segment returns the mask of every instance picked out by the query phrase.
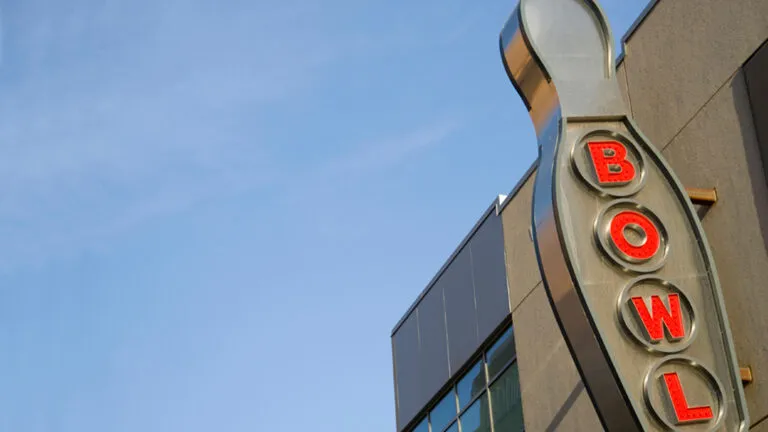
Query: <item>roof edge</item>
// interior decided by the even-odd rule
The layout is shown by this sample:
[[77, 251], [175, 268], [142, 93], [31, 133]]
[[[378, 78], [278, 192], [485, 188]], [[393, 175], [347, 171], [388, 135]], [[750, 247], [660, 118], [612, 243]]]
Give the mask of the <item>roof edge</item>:
[[393, 337], [406, 320], [411, 314], [456, 257], [467, 244], [487, 218], [493, 213], [497, 216], [500, 216], [503, 210], [516, 195], [538, 166], [538, 159], [536, 159], [526, 171], [510, 193], [506, 195], [501, 194], [496, 197], [493, 202], [483, 213], [471, 229], [465, 236], [426, 286], [392, 329], [391, 336]]
[[499, 211], [502, 212], [506, 207], [516, 196], [530, 177], [531, 177], [538, 167], [539, 159], [537, 158], [529, 167], [521, 177], [506, 197], [506, 198], [501, 204]]
[[628, 41], [634, 34], [640, 26], [649, 15], [655, 7], [659, 4], [660, 0], [649, 0], [649, 2], [622, 37], [620, 41], [621, 45], [621, 51], [617, 57], [616, 66], [617, 67], [621, 64], [626, 56], [626, 45]]
[[501, 212], [501, 204], [509, 198], [505, 195], [498, 195], [493, 201], [491, 205], [485, 210], [469, 232], [462, 240], [415, 300], [396, 324], [392, 330], [391, 334], [392, 338], [405, 321], [411, 314], [456, 257], [467, 244], [487, 218], [492, 214], [499, 216]]

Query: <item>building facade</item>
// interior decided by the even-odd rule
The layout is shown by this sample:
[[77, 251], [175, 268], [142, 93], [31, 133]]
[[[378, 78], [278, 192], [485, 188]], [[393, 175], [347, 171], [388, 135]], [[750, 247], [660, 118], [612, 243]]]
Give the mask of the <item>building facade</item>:
[[[623, 39], [623, 50], [616, 71], [625, 102], [640, 129], [664, 156], [686, 187], [715, 192], [715, 202], [702, 200], [698, 210], [719, 274], [739, 364], [744, 372], [744, 389], [753, 431], [768, 431], [768, 313], [768, 220], [768, 0], [661, 0], [652, 1]], [[542, 284], [530, 232], [532, 191], [536, 162], [507, 196], [498, 196], [395, 327], [392, 334], [397, 432], [553, 431], [594, 431], [602, 428], [561, 333]]]

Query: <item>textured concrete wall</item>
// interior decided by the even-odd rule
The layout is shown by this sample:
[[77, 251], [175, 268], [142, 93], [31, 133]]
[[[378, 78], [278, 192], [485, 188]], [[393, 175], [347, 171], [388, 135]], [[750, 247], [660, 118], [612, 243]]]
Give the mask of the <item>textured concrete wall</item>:
[[616, 77], [619, 83], [619, 87], [625, 104], [631, 115], [631, 101], [629, 97], [628, 83], [627, 79], [626, 68], [624, 61], [618, 65], [616, 73]]
[[758, 424], [754, 426], [749, 430], [752, 432], [768, 432], [768, 419], [765, 419]]
[[530, 235], [532, 196], [535, 172], [525, 181], [511, 201], [503, 210], [501, 214], [504, 238], [506, 269], [507, 273], [510, 307], [513, 311], [541, 280], [533, 244]]
[[516, 343], [518, 347], [518, 360], [523, 408], [523, 413], [526, 429], [532, 431], [551, 431], [558, 430], [580, 432], [593, 432], [602, 430], [598, 417], [589, 398], [557, 324], [543, 285], [539, 283], [513, 312], [513, 322], [515, 326]]
[[768, 0], [661, 0], [627, 42], [625, 64], [629, 93], [635, 118], [643, 128], [644, 133], [658, 146], [663, 146], [671, 140], [711, 97], [742, 65], [768, 37]]

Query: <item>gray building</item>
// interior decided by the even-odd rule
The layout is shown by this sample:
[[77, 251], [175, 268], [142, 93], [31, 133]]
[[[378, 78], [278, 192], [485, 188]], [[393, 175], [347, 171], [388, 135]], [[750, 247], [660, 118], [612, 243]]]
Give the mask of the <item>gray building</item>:
[[[662, 153], [686, 187], [691, 188], [719, 272], [739, 364], [742, 370], [752, 430], [768, 432], [768, 294], [768, 106], [768, 0], [661, 0], [652, 2], [625, 36], [617, 73], [626, 103], [643, 132]], [[602, 428], [559, 329], [542, 284], [530, 234], [531, 199], [536, 163], [507, 195], [497, 197], [394, 328], [392, 335], [397, 432], [488, 431], [593, 431]], [[693, 189], [714, 192], [698, 198]]]

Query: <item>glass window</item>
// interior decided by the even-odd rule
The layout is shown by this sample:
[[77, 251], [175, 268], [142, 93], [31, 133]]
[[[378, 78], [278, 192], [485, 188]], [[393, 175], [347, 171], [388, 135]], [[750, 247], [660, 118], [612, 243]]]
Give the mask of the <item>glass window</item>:
[[485, 375], [482, 360], [481, 360], [468, 372], [460, 380], [457, 385], [457, 390], [460, 410], [467, 406], [475, 396], [481, 393], [486, 388]]
[[454, 392], [450, 391], [432, 410], [430, 413], [430, 419], [433, 432], [440, 432], [456, 417], [457, 413], [456, 397]]
[[413, 432], [429, 432], [429, 427], [428, 420], [426, 417], [414, 430], [413, 428]]
[[[487, 394], [484, 394], [463, 413], [460, 419], [461, 427], [461, 432], [490, 432], [491, 428], [488, 400]], [[500, 431], [506, 431], [506, 429], [496, 429]]]
[[488, 377], [492, 380], [515, 356], [514, 334], [511, 326], [488, 351], [486, 355], [488, 371]]
[[476, 432], [491, 432], [492, 426], [495, 432], [519, 432], [524, 431], [523, 417], [519, 384], [519, 376], [517, 364], [513, 361], [515, 357], [514, 334], [511, 326], [497, 340], [488, 350], [483, 358], [479, 359], [457, 382], [452, 382], [453, 387], [431, 410], [428, 415], [410, 432]]
[[493, 408], [493, 419], [494, 427], [496, 431], [514, 432], [523, 431], [524, 427], [519, 378], [518, 365], [515, 363], [508, 368], [498, 380], [491, 385], [490, 389]]

